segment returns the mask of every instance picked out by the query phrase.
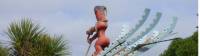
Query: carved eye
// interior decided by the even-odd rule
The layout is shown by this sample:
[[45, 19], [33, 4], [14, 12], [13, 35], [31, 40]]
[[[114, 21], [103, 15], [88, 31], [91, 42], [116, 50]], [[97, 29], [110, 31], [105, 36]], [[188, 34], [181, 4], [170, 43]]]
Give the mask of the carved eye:
[[104, 9], [105, 10], [107, 10], [105, 6]]

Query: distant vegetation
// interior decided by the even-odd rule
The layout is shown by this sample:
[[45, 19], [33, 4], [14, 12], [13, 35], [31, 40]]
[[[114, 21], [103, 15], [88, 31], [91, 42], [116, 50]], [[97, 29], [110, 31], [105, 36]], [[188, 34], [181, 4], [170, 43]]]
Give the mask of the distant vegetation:
[[196, 31], [193, 35], [185, 39], [181, 39], [173, 41], [165, 52], [159, 56], [198, 56], [198, 32]]
[[8, 52], [7, 48], [5, 48], [0, 45], [0, 56], [8, 56]]
[[40, 28], [40, 26], [36, 24], [34, 24], [30, 21], [32, 20], [25, 19], [19, 22], [12, 22], [9, 27], [7, 31], [7, 35], [11, 41], [10, 42], [11, 47], [0, 47], [0, 56], [60, 56], [69, 55], [71, 54], [69, 50], [69, 47], [68, 47], [66, 42], [63, 39], [62, 41], [62, 36], [53, 36], [45, 32], [44, 33], [44, 28]]

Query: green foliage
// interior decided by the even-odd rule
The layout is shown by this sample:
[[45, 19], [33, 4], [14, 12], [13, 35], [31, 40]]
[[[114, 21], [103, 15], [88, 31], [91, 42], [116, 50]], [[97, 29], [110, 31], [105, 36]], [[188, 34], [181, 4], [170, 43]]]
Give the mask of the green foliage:
[[12, 42], [12, 46], [11, 51], [12, 51], [11, 55], [20, 56], [57, 56], [70, 55], [69, 48], [70, 47], [66, 46], [66, 43], [62, 40], [62, 36], [52, 36], [44, 32], [44, 29], [41, 29], [39, 25], [37, 25], [33, 24], [30, 20], [25, 19], [20, 22], [14, 22], [10, 24], [7, 34], [13, 43]]
[[193, 35], [185, 39], [181, 39], [173, 41], [165, 52], [159, 56], [198, 56], [198, 32], [195, 32]]
[[8, 49], [3, 47], [0, 45], [0, 56], [8, 56]]

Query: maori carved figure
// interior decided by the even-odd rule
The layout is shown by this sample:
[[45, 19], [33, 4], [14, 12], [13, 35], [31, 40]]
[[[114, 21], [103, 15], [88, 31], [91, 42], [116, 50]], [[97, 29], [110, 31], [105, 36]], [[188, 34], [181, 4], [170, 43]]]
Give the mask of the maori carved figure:
[[[96, 6], [94, 9], [96, 17], [96, 21], [97, 19], [96, 25], [92, 27], [88, 30], [87, 29], [86, 33], [88, 36], [87, 40], [90, 45], [96, 38], [97, 40], [95, 44], [95, 50], [96, 50], [93, 54], [93, 56], [97, 56], [100, 52], [104, 50], [105, 47], [109, 47], [108, 46], [110, 43], [110, 41], [106, 35], [105, 32], [107, 28], [108, 24], [107, 23], [108, 21], [106, 17], [106, 7], [102, 6]], [[93, 35], [91, 38], [90, 35]], [[93, 34], [94, 33], [96, 34]]]

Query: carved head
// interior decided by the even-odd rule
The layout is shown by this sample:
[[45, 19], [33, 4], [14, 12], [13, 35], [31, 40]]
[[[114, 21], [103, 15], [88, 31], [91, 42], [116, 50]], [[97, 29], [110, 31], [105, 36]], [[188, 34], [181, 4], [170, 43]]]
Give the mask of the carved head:
[[107, 11], [105, 6], [96, 6], [94, 9], [97, 21], [107, 20], [106, 19], [106, 13]]

